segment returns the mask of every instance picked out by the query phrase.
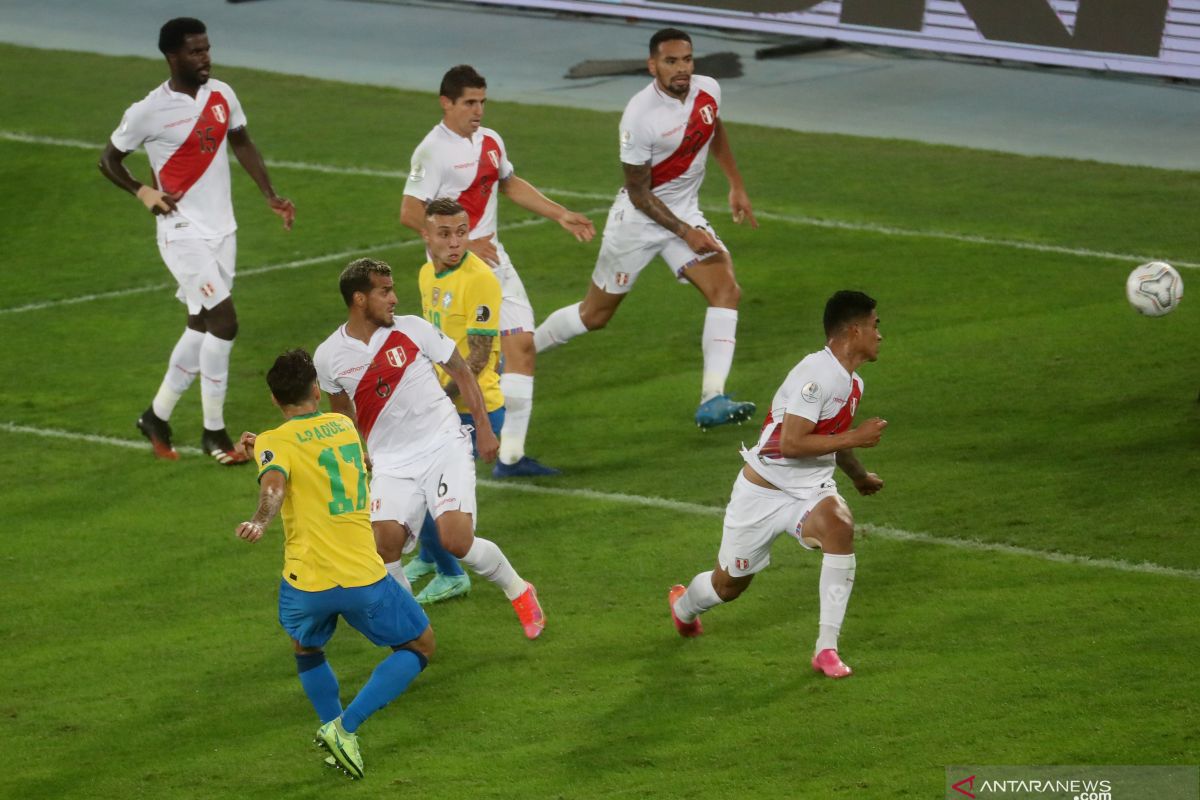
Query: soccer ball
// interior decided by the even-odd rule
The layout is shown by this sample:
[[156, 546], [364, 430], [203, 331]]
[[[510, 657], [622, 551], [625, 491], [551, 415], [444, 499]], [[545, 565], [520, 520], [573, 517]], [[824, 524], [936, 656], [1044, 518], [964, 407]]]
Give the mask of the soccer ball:
[[1183, 281], [1178, 271], [1165, 262], [1156, 261], [1139, 266], [1132, 271], [1126, 282], [1126, 293], [1128, 301], [1137, 312], [1148, 316], [1162, 316], [1174, 310], [1183, 297]]

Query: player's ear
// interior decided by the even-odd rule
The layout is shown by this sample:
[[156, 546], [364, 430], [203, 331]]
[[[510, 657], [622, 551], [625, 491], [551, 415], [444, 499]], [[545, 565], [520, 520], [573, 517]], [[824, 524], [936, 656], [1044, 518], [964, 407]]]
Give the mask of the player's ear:
[[453, 101], [447, 97], [442, 94], [439, 98], [439, 102], [444, 113], [448, 113], [453, 105]]

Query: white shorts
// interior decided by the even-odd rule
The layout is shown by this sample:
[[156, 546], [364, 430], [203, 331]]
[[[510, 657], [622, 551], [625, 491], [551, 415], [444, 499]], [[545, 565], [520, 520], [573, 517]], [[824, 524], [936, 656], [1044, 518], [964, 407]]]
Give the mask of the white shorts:
[[428, 457], [400, 468], [377, 471], [372, 475], [370, 487], [370, 518], [372, 522], [388, 520], [397, 521], [406, 526], [410, 533], [403, 552], [412, 551], [427, 511], [436, 519], [447, 511], [461, 511], [476, 517], [476, 476], [469, 429], [464, 426], [461, 437], [450, 441]]
[[165, 264], [176, 280], [179, 286], [175, 296], [187, 306], [189, 315], [199, 314], [202, 309], [211, 309], [231, 296], [235, 273], [236, 247], [236, 234], [230, 234], [220, 239], [185, 239], [167, 242], [159, 241], [159, 250]]
[[801, 499], [782, 491], [759, 486], [749, 481], [742, 472], [738, 473], [725, 514], [722, 539], [718, 557], [721, 567], [732, 576], [737, 577], [758, 573], [770, 564], [770, 547], [781, 533], [789, 533], [809, 549], [813, 549], [804, 543], [801, 533], [805, 520], [817, 504], [828, 497], [840, 497], [833, 481], [814, 488]]
[[506, 251], [497, 240], [495, 243], [500, 261], [499, 266], [493, 267], [493, 271], [500, 283], [502, 292], [502, 300], [500, 312], [500, 335], [505, 336], [522, 332], [532, 333], [535, 329], [534, 312], [522, 281]]
[[[602, 244], [592, 277], [593, 284], [609, 294], [623, 294], [629, 292], [643, 269], [656, 256], [660, 254], [680, 283], [687, 283], [682, 272], [715, 253], [695, 253], [682, 239], [651, 220], [622, 198], [617, 201], [610, 210], [603, 234]], [[715, 238], [724, 252], [729, 252], [702, 213], [697, 209], [680, 217], [685, 223], [705, 230]]]

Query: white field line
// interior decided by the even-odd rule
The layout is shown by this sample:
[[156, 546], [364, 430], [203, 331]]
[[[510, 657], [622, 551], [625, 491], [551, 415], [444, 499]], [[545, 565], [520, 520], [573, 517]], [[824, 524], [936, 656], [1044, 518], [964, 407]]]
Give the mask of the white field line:
[[[938, 545], [979, 552], [989, 552], [1033, 558], [1045, 561], [1130, 572], [1200, 580], [1200, 570], [1177, 568], [1146, 562], [1138, 563], [1038, 550], [1010, 545], [953, 538], [906, 531], [882, 525], [858, 524], [860, 529], [871, 536], [887, 540]], [[505, 481], [478, 480], [480, 486], [492, 490], [549, 496], [568, 497], [593, 501], [658, 509], [693, 515], [717, 518], [723, 514], [723, 508], [656, 497], [573, 488], [559, 488]], [[34, 427], [10, 422], [0, 422], [0, 432], [91, 443], [149, 452], [149, 443], [133, 440], [47, 428]], [[197, 447], [179, 446], [177, 450], [182, 454], [193, 456], [203, 455]]]
[[[1162, 255], [1133, 254], [1077, 248], [1019, 240], [1001, 239], [945, 231], [908, 229], [871, 223], [778, 214], [767, 211], [757, 211], [755, 217], [764, 220], [802, 226], [870, 233], [886, 236], [932, 239], [984, 246], [1001, 247], [1087, 258], [1134, 263], [1142, 263], [1154, 260], [1166, 260], [1175, 266], [1190, 269], [1200, 269], [1200, 262], [1173, 259]], [[274, 168], [407, 180], [407, 172], [400, 170], [383, 170], [364, 167], [342, 166], [266, 159], [267, 165]], [[16, 142], [90, 150], [99, 153], [103, 145], [74, 140], [39, 136], [20, 132], [0, 130], [0, 139]], [[609, 194], [543, 187], [546, 193], [559, 196], [612, 202], [615, 192]], [[704, 211], [714, 216], [727, 213], [728, 209], [718, 206], [705, 206]]]

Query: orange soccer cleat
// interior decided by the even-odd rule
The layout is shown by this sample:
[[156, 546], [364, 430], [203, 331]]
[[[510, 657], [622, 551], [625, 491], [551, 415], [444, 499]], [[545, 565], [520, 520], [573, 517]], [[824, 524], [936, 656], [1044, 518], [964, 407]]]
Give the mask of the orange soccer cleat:
[[685, 586], [678, 584], [669, 589], [668, 599], [672, 620], [678, 632], [682, 637], [689, 638], [697, 637], [703, 633], [703, 627], [699, 617], [690, 622], [684, 622], [677, 615], [674, 608], [676, 602], [687, 590]]
[[525, 592], [512, 601], [513, 607], [517, 614], [523, 628], [525, 636], [529, 639], [535, 639], [541, 635], [545, 626], [545, 618], [543, 610], [538, 600], [536, 588], [532, 584], [527, 582]]

